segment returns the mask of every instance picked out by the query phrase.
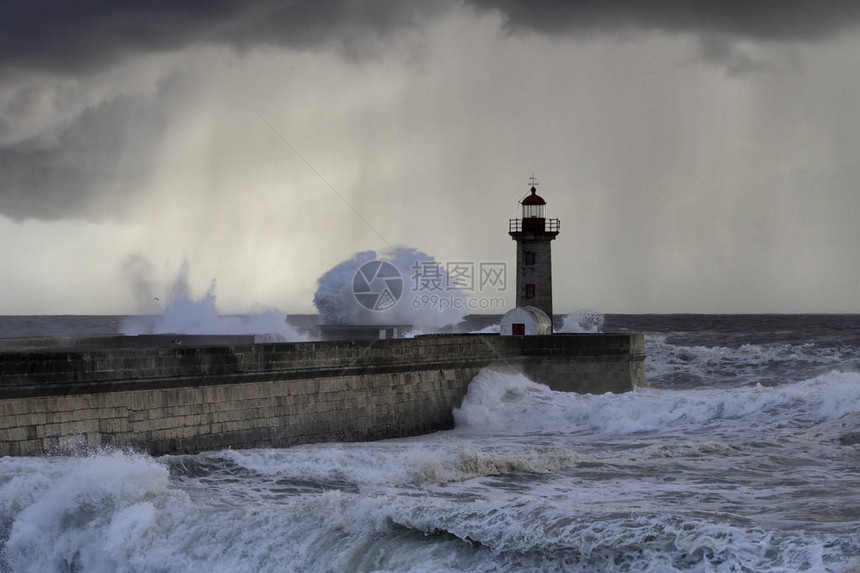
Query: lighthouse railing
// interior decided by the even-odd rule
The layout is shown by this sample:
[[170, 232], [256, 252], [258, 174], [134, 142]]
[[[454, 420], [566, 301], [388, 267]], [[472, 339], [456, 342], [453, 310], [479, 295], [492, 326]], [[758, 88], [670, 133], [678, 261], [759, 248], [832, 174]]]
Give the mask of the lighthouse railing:
[[[560, 230], [560, 220], [556, 218], [557, 219], [543, 219], [544, 224], [543, 232], [552, 233], [558, 233]], [[523, 219], [509, 219], [509, 233], [518, 233], [523, 232]], [[533, 225], [527, 225], [529, 233], [535, 230]]]

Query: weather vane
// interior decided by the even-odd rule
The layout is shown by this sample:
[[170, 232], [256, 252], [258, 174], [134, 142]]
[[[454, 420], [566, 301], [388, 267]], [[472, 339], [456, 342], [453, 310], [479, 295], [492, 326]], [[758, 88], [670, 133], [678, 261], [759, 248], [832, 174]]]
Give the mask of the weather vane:
[[530, 187], [535, 187], [538, 185], [539, 185], [533, 171], [531, 178], [530, 176]]

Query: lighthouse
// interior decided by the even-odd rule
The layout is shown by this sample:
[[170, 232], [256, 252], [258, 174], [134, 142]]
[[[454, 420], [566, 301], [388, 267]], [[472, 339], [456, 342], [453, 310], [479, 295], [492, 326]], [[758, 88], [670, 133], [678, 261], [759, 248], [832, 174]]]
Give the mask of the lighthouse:
[[530, 194], [521, 201], [522, 209], [522, 219], [509, 219], [509, 234], [517, 244], [516, 267], [516, 307], [534, 307], [542, 311], [552, 320], [553, 313], [552, 282], [551, 243], [559, 233], [559, 219], [546, 219], [546, 201], [536, 193], [537, 181], [533, 175], [530, 179]]

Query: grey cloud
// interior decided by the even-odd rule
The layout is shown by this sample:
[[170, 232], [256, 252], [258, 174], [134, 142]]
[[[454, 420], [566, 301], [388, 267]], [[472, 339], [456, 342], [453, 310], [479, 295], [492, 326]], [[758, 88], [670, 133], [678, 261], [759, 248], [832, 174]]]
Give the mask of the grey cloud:
[[12, 0], [0, 4], [0, 67], [10, 70], [21, 69], [40, 69], [58, 73], [76, 73], [101, 69], [131, 55], [172, 50], [196, 43], [230, 44], [240, 49], [266, 43], [303, 49], [316, 47], [328, 43], [337, 43], [350, 54], [373, 48], [373, 38], [385, 37], [397, 29], [418, 25], [425, 18], [448, 6], [448, 2], [401, 2], [397, 0], [364, 1], [348, 0], [262, 0], [238, 2], [232, 0], [184, 1], [128, 1], [96, 0], [91, 2]]
[[[69, 0], [10, 0], [0, 4], [0, 78], [19, 69], [49, 76], [73, 76], [84, 84], [98, 72], [137, 54], [176, 50], [192, 44], [229, 44], [241, 50], [266, 43], [303, 50], [338, 44], [347, 54], [370, 53], [399, 29], [415, 27], [450, 9], [454, 1], [422, 2], [339, 0], [260, 0], [245, 2], [214, 0], [203, 2], [140, 1], [122, 2], [102, 0], [80, 3]], [[44, 128], [30, 121], [41, 113], [28, 108], [35, 99], [24, 89], [0, 108], [0, 213], [19, 218], [101, 217], [122, 211], [125, 200], [141, 187], [153, 164], [157, 147], [180, 96], [168, 98], [161, 87], [155, 96], [136, 98], [111, 94], [65, 122]], [[732, 40], [821, 40], [856, 25], [860, 17], [860, 3], [795, 0], [762, 0], [757, 2], [666, 0], [565, 1], [465, 0], [483, 14], [498, 10], [511, 30], [530, 30], [550, 34], [594, 33], [651, 30], [699, 35], [700, 60], [723, 65], [729, 73], [743, 75], [764, 65]], [[46, 146], [41, 140], [56, 138]]]
[[[0, 70], [39, 69], [59, 73], [77, 73], [101, 69], [134, 54], [175, 50], [196, 43], [228, 44], [243, 50], [264, 43], [307, 50], [335, 43], [348, 55], [361, 55], [376, 50], [380, 40], [403, 28], [419, 27], [431, 18], [447, 11], [453, 2], [403, 2], [396, 0], [260, 0], [237, 2], [230, 0], [190, 1], [127, 1], [96, 0], [82, 3], [65, 0], [11, 0], [0, 5]], [[649, 30], [763, 40], [818, 40], [855, 26], [860, 22], [860, 3], [844, 1], [792, 0], [727, 1], [723, 0], [582, 0], [576, 1], [468, 0], [464, 3], [480, 10], [501, 12], [509, 29], [555, 34]]]
[[[156, 95], [139, 97], [124, 95], [127, 79], [103, 77], [135, 56], [174, 51], [197, 44], [228, 45], [240, 51], [267, 44], [301, 50], [335, 46], [345, 57], [361, 58], [383, 48], [385, 40], [398, 30], [413, 28], [451, 4], [446, 2], [406, 3], [397, 0], [363, 1], [350, 0], [160, 1], [132, 1], [12, 0], [0, 3], [0, 213], [16, 218], [100, 217], [121, 212], [126, 199], [139, 188], [152, 165], [153, 155], [177, 98], [166, 97], [164, 86], [158, 86]], [[103, 93], [80, 95], [89, 86], [107, 83]]]
[[497, 12], [502, 16], [506, 29], [512, 33], [533, 32], [553, 35], [626, 34], [641, 32], [661, 32], [671, 34], [690, 34], [698, 38], [694, 60], [708, 64], [721, 66], [729, 76], [741, 76], [766, 69], [769, 65], [755, 59], [739, 46], [739, 42], [810, 42], [823, 40], [860, 25], [860, 3], [851, 1], [789, 0], [577, 0], [573, 1], [557, 0], [534, 2], [523, 0], [467, 0], [479, 8]]
[[699, 40], [700, 58], [702, 62], [721, 65], [730, 76], [743, 76], [750, 73], [766, 69], [767, 65], [751, 56], [741, 47], [729, 41], [723, 36], [706, 34], [701, 36]]
[[524, 0], [469, 0], [472, 5], [501, 12], [508, 28], [514, 30], [528, 30], [556, 34], [583, 32], [622, 32], [626, 30], [652, 30], [676, 33], [713, 34], [753, 40], [810, 41], [822, 39], [844, 30], [855, 27], [860, 23], [860, 3], [849, 1], [793, 0], [765, 0], [747, 1], [725, 0], [586, 0], [569, 1], [561, 0], [535, 2]]
[[145, 98], [120, 97], [86, 111], [60, 135], [57, 144], [49, 146], [15, 145], [0, 149], [0, 212], [16, 219], [34, 218], [45, 219], [99, 217], [121, 213], [126, 200], [145, 181], [153, 162], [158, 140], [168, 119], [164, 112], [164, 106]]

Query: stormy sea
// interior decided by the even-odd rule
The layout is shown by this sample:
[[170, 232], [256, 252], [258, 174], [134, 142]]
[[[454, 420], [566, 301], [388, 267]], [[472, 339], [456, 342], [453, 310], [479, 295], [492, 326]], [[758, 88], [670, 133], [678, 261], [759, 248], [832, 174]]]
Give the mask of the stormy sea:
[[[172, 572], [407, 571], [860, 571], [860, 315], [609, 315], [601, 317], [603, 332], [646, 332], [648, 387], [624, 394], [584, 395], [558, 393], [518, 375], [484, 371], [473, 380], [461, 408], [455, 411], [456, 429], [430, 435], [367, 443], [329, 443], [281, 449], [229, 450], [155, 458], [135, 451], [105, 450], [31, 458], [0, 458], [0, 571]], [[0, 336], [89, 336], [118, 333], [123, 317], [0, 317]], [[469, 316], [465, 330], [486, 330], [491, 319]]]

